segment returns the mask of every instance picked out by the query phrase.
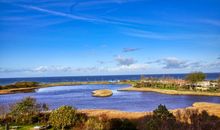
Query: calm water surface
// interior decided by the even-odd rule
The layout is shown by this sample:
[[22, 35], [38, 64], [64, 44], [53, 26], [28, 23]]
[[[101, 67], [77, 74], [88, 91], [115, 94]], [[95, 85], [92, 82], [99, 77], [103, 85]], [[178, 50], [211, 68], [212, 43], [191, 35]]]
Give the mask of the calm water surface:
[[[74, 106], [79, 109], [114, 109], [126, 111], [151, 111], [155, 109], [159, 104], [164, 104], [170, 109], [181, 108], [191, 106], [195, 102], [209, 102], [220, 103], [220, 97], [203, 96], [169, 95], [151, 92], [129, 92], [117, 91], [118, 88], [128, 87], [128, 85], [80, 85], [78, 86], [61, 86], [45, 88], [38, 89], [35, 93], [20, 93], [16, 94], [0, 95], [0, 104], [10, 104], [18, 101], [25, 97], [29, 96], [34, 97], [40, 102], [49, 104], [50, 108], [53, 109], [63, 105], [69, 105]], [[91, 92], [97, 89], [111, 89], [113, 92], [113, 96], [104, 98], [96, 97], [91, 97]]]

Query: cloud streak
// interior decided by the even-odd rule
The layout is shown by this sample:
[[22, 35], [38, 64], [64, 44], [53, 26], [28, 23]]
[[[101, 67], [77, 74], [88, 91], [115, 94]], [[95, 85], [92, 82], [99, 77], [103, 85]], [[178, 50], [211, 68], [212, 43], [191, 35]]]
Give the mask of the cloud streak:
[[75, 20], [79, 20], [89, 22], [95, 23], [93, 22], [100, 23], [105, 23], [112, 24], [121, 25], [125, 25], [127, 26], [131, 24], [120, 22], [121, 21], [116, 21], [114, 20], [101, 18], [89, 16], [75, 15], [71, 13], [65, 13], [57, 11], [47, 9], [35, 6], [22, 4], [12, 4], [14, 5], [22, 8], [36, 11], [52, 15], [57, 16], [68, 18]]
[[123, 48], [122, 52], [127, 53], [128, 52], [132, 52], [140, 50], [140, 48]]
[[123, 30], [122, 33], [123, 34], [134, 37], [144, 38], [149, 39], [166, 40], [183, 40], [196, 39], [200, 38], [198, 39], [212, 39], [216, 40], [220, 39], [220, 35], [217, 33], [210, 34], [209, 32], [208, 34], [202, 33], [195, 33], [187, 34], [189, 33], [185, 34], [179, 33], [180, 34], [176, 33], [175, 34], [171, 33], [167, 33], [155, 32], [148, 31], [137, 29], [135, 29], [127, 28]]
[[196, 22], [209, 25], [216, 26], [220, 26], [220, 20], [214, 19], [198, 19], [200, 20], [195, 20], [195, 22]]
[[[63, 17], [68, 18], [75, 20], [80, 20], [90, 22], [106, 23], [110, 24], [121, 25], [132, 27], [142, 26], [149, 25], [154, 25], [158, 26], [159, 25], [180, 26], [186, 26], [191, 25], [187, 23], [199, 24], [208, 24], [216, 26], [220, 26], [220, 21], [215, 19], [199, 19], [191, 21], [189, 19], [186, 24], [185, 22], [175, 21], [156, 20], [129, 18], [130, 19], [117, 18], [101, 16], [99, 17], [92, 15], [89, 16], [88, 14], [82, 15], [76, 15], [77, 12], [71, 12], [76, 8], [89, 8], [93, 9], [95, 5], [96, 6], [102, 6], [110, 4], [123, 4], [135, 2], [140, 2], [144, 0], [105, 0], [85, 1], [75, 2], [69, 1], [65, 2], [55, 1], [50, 1], [43, 2], [39, 1], [35, 2], [36, 1], [29, 2], [21, 0], [22, 1], [16, 1], [12, 0], [8, 1], [2, 0], [4, 1], [0, 1], [1, 3], [5, 3], [21, 7], [25, 9], [34, 10], [39, 12], [46, 13], [51, 15]], [[148, 31], [142, 32], [139, 30], [140, 31], [135, 33], [131, 32], [124, 32], [128, 35], [132, 36], [148, 38], [157, 39], [167, 40], [170, 39], [181, 39], [181, 37], [174, 37], [173, 34], [168, 35], [166, 34], [162, 34]], [[64, 5], [68, 8], [71, 8], [69, 13], [66, 13], [58, 11], [47, 9], [46, 8], [52, 6], [60, 8], [59, 7]], [[103, 12], [108, 11], [109, 9], [105, 10], [101, 11]], [[27, 4], [18, 4], [20, 3], [29, 3]], [[83, 13], [78, 12], [81, 14]]]
[[78, 7], [91, 7], [103, 5], [108, 4], [121, 4], [135, 2], [144, 1], [142, 0], [95, 0], [93, 1], [80, 2], [75, 6]]
[[34, 10], [45, 13], [51, 14], [53, 15], [65, 17], [78, 20], [93, 21], [97, 21], [97, 19], [89, 18], [84, 17], [71, 14], [69, 14], [61, 12], [50, 10], [34, 6], [30, 5], [14, 4], [16, 5], [23, 8], [28, 9]]
[[125, 29], [122, 33], [129, 36], [136, 37], [144, 38], [153, 39], [169, 40], [173, 39], [177, 39], [181, 38], [181, 37], [170, 35], [158, 33], [147, 31], [136, 29]]

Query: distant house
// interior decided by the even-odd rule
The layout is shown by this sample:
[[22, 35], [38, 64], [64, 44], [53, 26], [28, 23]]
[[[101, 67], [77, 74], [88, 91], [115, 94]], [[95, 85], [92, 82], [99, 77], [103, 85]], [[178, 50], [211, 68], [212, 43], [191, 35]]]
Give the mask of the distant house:
[[182, 86], [186, 85], [187, 82], [185, 80], [179, 79], [162, 79], [158, 81], [165, 84], [176, 84]]
[[120, 80], [110, 80], [107, 82], [114, 83], [120, 82]]
[[206, 87], [217, 87], [218, 84], [216, 82], [206, 81], [200, 81], [202, 82], [198, 82], [197, 85], [197, 86]]
[[205, 91], [206, 91], [210, 88], [206, 87], [195, 87], [196, 90]]
[[209, 87], [210, 85], [210, 81], [200, 81], [202, 82], [198, 82], [197, 85], [198, 86], [205, 87]]

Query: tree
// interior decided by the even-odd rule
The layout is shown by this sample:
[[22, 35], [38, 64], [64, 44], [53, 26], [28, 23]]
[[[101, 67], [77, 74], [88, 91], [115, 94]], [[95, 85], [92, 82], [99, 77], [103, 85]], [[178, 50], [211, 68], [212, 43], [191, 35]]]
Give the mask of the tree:
[[59, 129], [60, 127], [63, 130], [65, 129], [63, 128], [74, 125], [77, 119], [77, 117], [76, 113], [77, 115], [76, 111], [77, 113], [76, 109], [70, 106], [61, 106], [61, 107], [51, 112], [51, 114], [49, 118], [49, 122], [50, 122], [53, 127], [54, 125], [54, 127]]
[[17, 103], [10, 106], [10, 110], [9, 115], [11, 115], [14, 119], [16, 123], [26, 124], [30, 123], [29, 124], [33, 123], [33, 118], [37, 118], [36, 117], [41, 111], [45, 111], [48, 110], [48, 106], [45, 104], [41, 104], [37, 103], [36, 99], [31, 97], [28, 97], [23, 99], [19, 102], [17, 102]]
[[198, 82], [203, 81], [206, 77], [206, 75], [202, 72], [194, 72], [192, 73], [191, 73], [186, 76], [186, 80], [190, 82], [191, 84], [192, 85], [193, 85]]
[[173, 114], [169, 112], [165, 105], [162, 105], [160, 104], [157, 109], [156, 108], [153, 112], [153, 116], [150, 120], [150, 121], [147, 122], [147, 129], [152, 130], [157, 130], [163, 128], [163, 130], [171, 130], [175, 129], [176, 120]]

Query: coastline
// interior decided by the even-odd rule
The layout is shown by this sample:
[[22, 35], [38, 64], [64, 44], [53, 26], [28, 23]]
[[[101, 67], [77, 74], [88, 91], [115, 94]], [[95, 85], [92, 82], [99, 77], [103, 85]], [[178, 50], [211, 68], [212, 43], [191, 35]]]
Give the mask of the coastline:
[[174, 90], [163, 89], [151, 88], [146, 88], [148, 87], [142, 88], [136, 88], [131, 86], [131, 87], [124, 88], [117, 90], [120, 91], [132, 91], [147, 92], [155, 92], [164, 94], [173, 95], [187, 95], [202, 96], [220, 96], [220, 92], [210, 92], [194, 91], [190, 91]]

